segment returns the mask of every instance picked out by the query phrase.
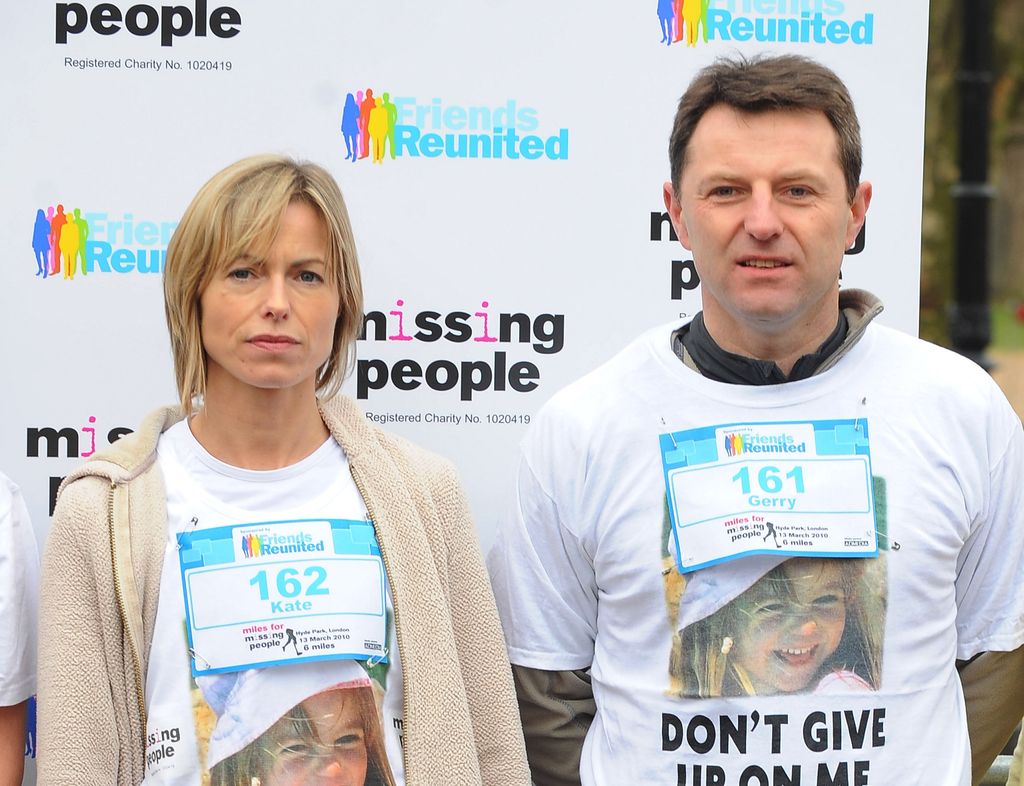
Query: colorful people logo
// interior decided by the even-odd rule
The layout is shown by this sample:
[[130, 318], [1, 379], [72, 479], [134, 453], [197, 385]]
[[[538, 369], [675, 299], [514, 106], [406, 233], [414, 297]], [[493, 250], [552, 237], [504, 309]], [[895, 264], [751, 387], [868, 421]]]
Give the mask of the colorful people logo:
[[364, 91], [347, 92], [342, 113], [341, 130], [346, 150], [345, 159], [353, 162], [370, 157], [373, 163], [382, 163], [386, 152], [392, 160], [396, 158], [395, 143], [395, 130], [398, 114], [397, 106], [390, 100], [390, 93], [384, 92], [378, 98], [370, 87]]
[[709, 0], [658, 0], [657, 10], [662, 34], [661, 43], [668, 45], [685, 41], [687, 46], [695, 48], [699, 35], [706, 44], [708, 40], [707, 19]]
[[89, 224], [77, 207], [68, 215], [62, 203], [47, 208], [46, 212], [41, 208], [37, 210], [33, 227], [32, 244], [37, 270], [35, 275], [45, 278], [63, 272], [62, 279], [73, 279], [79, 266], [83, 275], [87, 275], [89, 271], [86, 261], [86, 244], [89, 234]]
[[744, 436], [740, 434], [730, 433], [723, 436], [723, 445], [727, 456], [733, 457], [742, 455], [745, 451], [746, 445]]
[[253, 534], [249, 534], [241, 537], [241, 549], [245, 558], [253, 558], [261, 556], [263, 552], [262, 544], [262, 540], [260, 536]]

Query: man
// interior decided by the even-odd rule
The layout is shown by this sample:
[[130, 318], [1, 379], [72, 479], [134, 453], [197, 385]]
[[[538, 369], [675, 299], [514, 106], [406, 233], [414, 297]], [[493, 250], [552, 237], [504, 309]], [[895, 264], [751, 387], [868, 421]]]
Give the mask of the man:
[[38, 591], [38, 558], [35, 538], [24, 500], [18, 487], [4, 474], [0, 472], [0, 786], [17, 786], [21, 785], [26, 751], [26, 726], [28, 706], [35, 687], [36, 643]]
[[882, 305], [865, 291], [839, 289], [840, 263], [863, 226], [873, 188], [860, 180], [861, 144], [855, 110], [845, 86], [830, 70], [801, 57], [719, 61], [698, 74], [680, 102], [670, 142], [671, 182], [664, 185], [667, 211], [701, 278], [702, 312], [689, 323], [656, 329], [553, 398], [536, 419], [522, 446], [515, 506], [489, 560], [515, 674], [533, 776], [536, 784], [968, 784], [984, 770], [1022, 713], [1021, 645], [1024, 641], [1024, 441], [1020, 421], [983, 370], [958, 356], [873, 323]]

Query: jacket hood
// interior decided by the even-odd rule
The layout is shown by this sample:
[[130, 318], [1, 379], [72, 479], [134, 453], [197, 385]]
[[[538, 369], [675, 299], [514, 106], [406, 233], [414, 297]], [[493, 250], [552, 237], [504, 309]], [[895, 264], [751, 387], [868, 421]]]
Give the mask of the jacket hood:
[[105, 449], [93, 455], [66, 477], [61, 484], [58, 496], [70, 482], [89, 476], [101, 477], [115, 484], [128, 482], [150, 467], [156, 459], [155, 448], [160, 434], [183, 417], [179, 407], [164, 407], [153, 412], [144, 419], [136, 431], [124, 436]]

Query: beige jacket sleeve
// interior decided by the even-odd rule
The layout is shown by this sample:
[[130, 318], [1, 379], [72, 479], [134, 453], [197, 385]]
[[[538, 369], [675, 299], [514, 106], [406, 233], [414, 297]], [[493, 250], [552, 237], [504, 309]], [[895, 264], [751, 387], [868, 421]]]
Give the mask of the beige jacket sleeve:
[[445, 463], [445, 469], [435, 477], [432, 490], [437, 511], [445, 527], [449, 600], [454, 633], [469, 704], [482, 782], [491, 786], [528, 786], [530, 781], [507, 653], [489, 580], [484, 565], [468, 505], [454, 468]]
[[142, 781], [141, 763], [123, 754], [131, 747], [123, 742], [130, 729], [120, 727], [118, 719], [129, 715], [128, 699], [134, 692], [123, 671], [109, 668], [108, 653], [111, 641], [121, 640], [121, 622], [117, 607], [109, 601], [114, 595], [108, 536], [105, 531], [108, 514], [106, 483], [98, 478], [85, 478], [67, 486], [58, 504], [42, 560], [38, 681], [38, 781], [41, 786], [116, 783], [120, 772], [134, 772], [134, 782]]

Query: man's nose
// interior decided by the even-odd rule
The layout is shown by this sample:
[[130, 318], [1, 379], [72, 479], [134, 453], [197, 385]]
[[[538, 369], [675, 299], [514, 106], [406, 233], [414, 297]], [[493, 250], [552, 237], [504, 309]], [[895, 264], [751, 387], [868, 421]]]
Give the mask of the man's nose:
[[778, 212], [778, 205], [769, 189], [759, 189], [755, 188], [746, 204], [747, 210], [744, 221], [744, 227], [747, 233], [759, 241], [767, 241], [779, 236], [783, 233], [784, 227]]

